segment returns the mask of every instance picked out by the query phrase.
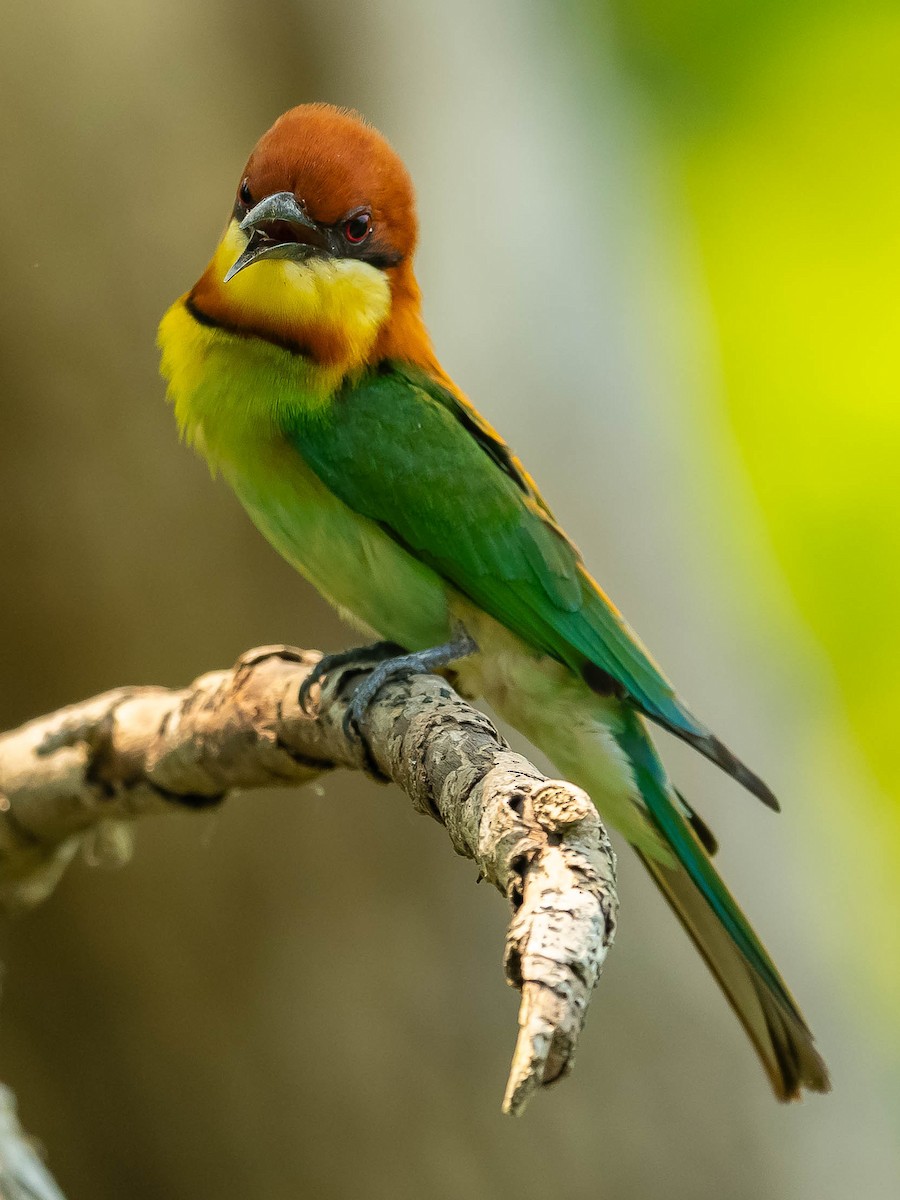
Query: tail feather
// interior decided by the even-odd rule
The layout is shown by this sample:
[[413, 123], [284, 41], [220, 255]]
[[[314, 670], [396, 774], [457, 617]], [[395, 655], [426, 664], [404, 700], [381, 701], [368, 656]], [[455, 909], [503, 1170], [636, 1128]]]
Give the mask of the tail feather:
[[686, 870], [667, 867], [638, 850], [640, 857], [704, 959], [751, 1040], [778, 1098], [783, 1101], [799, 1099], [802, 1088], [825, 1093], [830, 1087], [826, 1066], [814, 1046], [812, 1036], [794, 1003], [777, 993], [736, 945]]
[[639, 788], [650, 815], [678, 862], [665, 865], [643, 849], [637, 852], [711, 970], [754, 1045], [779, 1099], [786, 1101], [799, 1098], [802, 1087], [822, 1093], [830, 1089], [826, 1065], [814, 1047], [813, 1038], [797, 1006], [772, 961], [714, 867], [703, 844], [679, 810], [664, 771], [641, 720], [633, 713], [617, 738], [631, 761]]

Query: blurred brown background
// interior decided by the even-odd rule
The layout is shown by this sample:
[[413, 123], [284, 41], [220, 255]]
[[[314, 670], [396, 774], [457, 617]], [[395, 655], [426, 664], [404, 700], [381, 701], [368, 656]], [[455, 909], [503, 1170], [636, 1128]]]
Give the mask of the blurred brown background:
[[[678, 131], [678, 79], [692, 78], [713, 123], [727, 113], [745, 58], [788, 34], [773, 8], [723, 24], [701, 4], [676, 5], [736, 72], [706, 84], [666, 6], [549, 8], [498, 0], [314, 5], [303, 0], [33, 3], [6, 7], [0, 59], [5, 234], [0, 337], [2, 728], [119, 683], [182, 683], [253, 645], [282, 640], [331, 650], [353, 639], [256, 534], [231, 497], [179, 443], [157, 374], [154, 329], [165, 306], [200, 274], [220, 232], [248, 149], [283, 108], [318, 98], [358, 107], [391, 137], [418, 181], [423, 230], [420, 270], [429, 322], [446, 366], [523, 455], [594, 568], [696, 707], [784, 796], [786, 813], [777, 821], [705, 766], [670, 748], [679, 779], [722, 838], [722, 866], [797, 993], [834, 1072], [835, 1094], [785, 1110], [775, 1105], [743, 1036], [698, 959], [626, 851], [621, 854], [622, 929], [593, 1006], [575, 1075], [516, 1124], [498, 1113], [515, 1024], [515, 996], [501, 982], [504, 906], [397, 793], [341, 774], [320, 791], [245, 796], [214, 815], [178, 815], [141, 826], [134, 862], [117, 873], [74, 865], [51, 901], [4, 933], [0, 1068], [70, 1200], [428, 1196], [775, 1198], [893, 1196], [900, 1173], [896, 981], [896, 910], [876, 888], [885, 870], [865, 804], [875, 770], [850, 735], [836, 658], [789, 583], [728, 390], [727, 333], [705, 265], [703, 211], [690, 201], [691, 165]], [[800, 4], [789, 37], [801, 60], [819, 17]], [[883, 920], [893, 944], [871, 935]]]

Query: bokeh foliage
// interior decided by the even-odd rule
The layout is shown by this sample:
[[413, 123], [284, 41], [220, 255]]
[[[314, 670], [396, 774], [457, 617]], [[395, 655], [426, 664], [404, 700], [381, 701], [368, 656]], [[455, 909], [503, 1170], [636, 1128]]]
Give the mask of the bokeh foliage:
[[[783, 576], [838, 685], [839, 700], [819, 729], [809, 754], [831, 760], [846, 721], [870, 765], [873, 781], [854, 781], [837, 806], [823, 796], [823, 825], [846, 844], [845, 821], [858, 823], [860, 890], [845, 932], [864, 969], [876, 980], [884, 1007], [895, 1007], [900, 990], [899, 942], [893, 914], [900, 908], [900, 618], [900, 80], [900, 9], [893, 3], [773, 3], [642, 0], [612, 4], [618, 43], [653, 110], [659, 142], [689, 212], [720, 356], [721, 394]], [[741, 583], [752, 605], [754, 580]], [[869, 937], [890, 950], [874, 954]]]

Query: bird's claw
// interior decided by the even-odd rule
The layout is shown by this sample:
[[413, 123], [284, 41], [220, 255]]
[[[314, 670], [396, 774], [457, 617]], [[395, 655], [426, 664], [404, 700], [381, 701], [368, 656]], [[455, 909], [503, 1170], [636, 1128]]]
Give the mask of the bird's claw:
[[418, 674], [425, 674], [445, 667], [476, 652], [476, 643], [461, 629], [456, 638], [447, 644], [422, 651], [392, 656], [382, 659], [359, 685], [353, 694], [344, 719], [344, 731], [350, 739], [362, 740], [361, 728], [366, 712], [381, 689], [390, 681], [409, 678]]
[[351, 745], [362, 746], [372, 774], [382, 777], [362, 729], [366, 713], [378, 693], [387, 682], [441, 669], [476, 652], [478, 646], [461, 628], [454, 639], [444, 645], [412, 653], [406, 653], [394, 643], [386, 642], [323, 657], [312, 669], [300, 688], [298, 698], [302, 709], [309, 714], [309, 698], [311, 690], [337, 668], [351, 668], [344, 674], [347, 679], [374, 664], [352, 695], [342, 720], [342, 732]]
[[317, 706], [311, 705], [310, 697], [313, 688], [318, 685], [320, 688], [328, 676], [336, 670], [353, 663], [363, 665], [382, 662], [386, 659], [392, 659], [403, 653], [403, 648], [393, 642], [383, 641], [366, 646], [323, 656], [310, 671], [299, 688], [298, 701], [301, 710], [308, 716], [316, 716]]
[[364, 740], [357, 719], [354, 714], [352, 704], [347, 709], [342, 720], [342, 731], [345, 737], [351, 744], [356, 745], [360, 744]]
[[386, 682], [405, 678], [424, 672], [425, 668], [408, 662], [405, 656], [382, 662], [359, 684], [350, 700], [342, 720], [342, 728], [344, 735], [352, 746], [361, 748], [368, 773], [378, 781], [387, 783], [388, 779], [379, 766], [368, 739], [362, 729], [364, 718], [372, 702]]
[[357, 687], [350, 701], [344, 720], [344, 731], [351, 737], [361, 738], [361, 726], [368, 709], [386, 682], [409, 678], [414, 675], [424, 673], [425, 668], [415, 663], [410, 663], [405, 656], [385, 661], [376, 666]]
[[364, 769], [375, 781], [384, 783], [389, 782], [389, 778], [380, 768], [368, 739], [363, 732], [351, 703], [348, 707], [342, 720], [342, 731], [350, 746], [361, 751]]

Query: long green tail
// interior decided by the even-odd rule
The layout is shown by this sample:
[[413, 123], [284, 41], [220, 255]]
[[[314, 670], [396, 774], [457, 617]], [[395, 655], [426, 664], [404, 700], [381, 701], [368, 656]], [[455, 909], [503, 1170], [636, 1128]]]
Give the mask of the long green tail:
[[707, 963], [753, 1043], [779, 1099], [786, 1101], [799, 1098], [801, 1087], [824, 1093], [830, 1086], [826, 1066], [814, 1046], [812, 1036], [798, 1008], [774, 964], [715, 869], [705, 848], [680, 811], [663, 767], [640, 717], [627, 711], [623, 728], [616, 737], [632, 764], [637, 783], [651, 817], [677, 858], [678, 866], [667, 866], [638, 850], [642, 860]]

